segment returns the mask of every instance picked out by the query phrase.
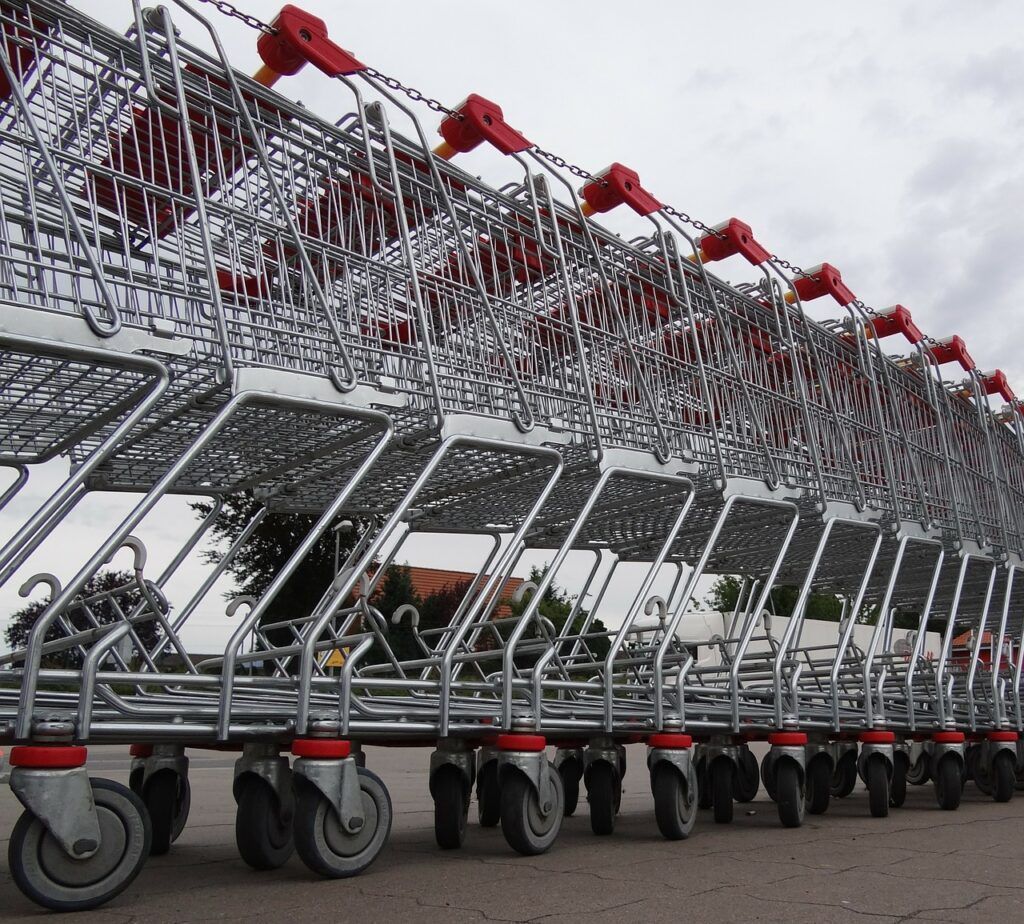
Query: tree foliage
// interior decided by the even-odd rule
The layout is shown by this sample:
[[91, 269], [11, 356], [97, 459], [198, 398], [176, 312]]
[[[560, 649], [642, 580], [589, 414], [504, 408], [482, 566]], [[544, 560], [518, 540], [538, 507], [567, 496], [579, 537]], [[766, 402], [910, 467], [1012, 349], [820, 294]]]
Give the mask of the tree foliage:
[[[735, 608], [742, 585], [738, 576], [722, 575], [715, 580], [706, 599], [707, 606], [730, 614]], [[834, 594], [812, 592], [808, 599], [805, 616], [810, 619], [838, 622], [842, 614], [842, 599]], [[783, 585], [773, 588], [768, 606], [771, 612], [780, 617], [791, 617], [799, 595], [798, 586]], [[920, 623], [920, 613], [911, 610], [898, 609], [894, 615], [893, 622], [894, 628], [904, 630], [918, 630]], [[878, 622], [879, 610], [877, 605], [862, 606], [857, 618], [859, 624], [874, 625]], [[945, 630], [945, 619], [929, 619], [926, 631], [941, 633]]]
[[[237, 586], [228, 596], [247, 595], [260, 598], [316, 523], [317, 516], [288, 513], [269, 513], [261, 522], [229, 565], [228, 570]], [[265, 624], [300, 617], [312, 612], [334, 577], [336, 538], [334, 530], [328, 530], [317, 541], [270, 604], [262, 619]], [[238, 537], [262, 506], [249, 492], [225, 497], [222, 509], [211, 530], [211, 537], [219, 546], [205, 553], [208, 563], [219, 563], [226, 547]], [[342, 561], [355, 543], [358, 533], [354, 530], [338, 535]], [[268, 637], [272, 645], [287, 645], [293, 640], [289, 629], [270, 630]], [[191, 506], [202, 517], [211, 511], [210, 503], [198, 502]]]
[[[538, 613], [552, 623], [556, 633], [560, 633], [572, 613], [576, 598], [552, 582], [545, 592], [538, 608]], [[600, 635], [607, 632], [607, 628], [601, 619], [595, 617], [586, 634], [599, 636], [588, 640], [587, 645], [596, 658], [601, 659], [606, 655], [610, 647], [608, 637]], [[580, 607], [567, 634], [573, 635], [581, 633], [590, 611]], [[514, 616], [519, 616], [524, 613], [530, 601], [530, 596], [526, 595], [521, 601], [512, 603], [510, 607]], [[539, 586], [546, 573], [545, 569], [534, 566], [527, 580]], [[535, 627], [529, 631], [529, 637], [537, 637], [539, 631]]]
[[[727, 613], [733, 612], [736, 607], [742, 587], [742, 582], [738, 577], [731, 575], [720, 575], [712, 585], [705, 603], [713, 609]], [[834, 594], [812, 592], [809, 596], [805, 611], [805, 618], [838, 622], [842, 614], [842, 600]], [[774, 614], [780, 617], [788, 617], [792, 615], [800, 593], [799, 587], [792, 585], [775, 586], [770, 593], [767, 607]]]

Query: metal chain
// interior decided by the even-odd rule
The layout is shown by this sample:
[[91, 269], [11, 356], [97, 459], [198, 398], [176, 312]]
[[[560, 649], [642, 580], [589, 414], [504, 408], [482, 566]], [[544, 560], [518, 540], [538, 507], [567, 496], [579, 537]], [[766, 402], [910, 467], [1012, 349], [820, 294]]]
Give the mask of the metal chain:
[[[368, 67], [363, 70], [366, 75], [379, 81], [388, 87], [404, 94], [416, 102], [422, 102], [430, 109], [461, 121], [463, 116], [435, 99], [431, 98], [414, 88], [405, 85], [395, 78], [388, 76], [373, 68]], [[224, 15], [242, 22], [249, 27], [268, 35], [276, 35], [278, 31], [270, 25], [256, 17], [242, 11], [226, 0], [199, 0], [199, 2], [211, 5]]]
[[663, 211], [670, 215], [691, 226], [701, 233], [713, 236], [719, 238], [724, 238], [724, 236], [711, 227], [698, 219], [692, 217], [688, 214], [670, 205], [663, 205]]
[[562, 157], [551, 152], [534, 145], [533, 152], [538, 156], [548, 161], [557, 168], [567, 170], [575, 176], [588, 182], [595, 182], [599, 184], [603, 187], [607, 185], [606, 181], [592, 174], [583, 168], [567, 161]]
[[268, 35], [276, 35], [278, 31], [268, 24], [253, 15], [243, 12], [226, 0], [199, 0], [199, 2], [211, 5], [224, 15], [242, 22], [249, 27]]
[[787, 270], [796, 276], [804, 278], [812, 278], [800, 267], [791, 263], [783, 258], [773, 254], [769, 257], [769, 261], [781, 269]]
[[[424, 103], [429, 109], [460, 121], [465, 118], [462, 114], [446, 106], [438, 100], [432, 98], [415, 88], [407, 86], [397, 79], [387, 75], [371, 67], [366, 67], [361, 73], [382, 83], [389, 88], [405, 95], [413, 101]], [[216, 0], [205, 0], [205, 2], [216, 2]]]

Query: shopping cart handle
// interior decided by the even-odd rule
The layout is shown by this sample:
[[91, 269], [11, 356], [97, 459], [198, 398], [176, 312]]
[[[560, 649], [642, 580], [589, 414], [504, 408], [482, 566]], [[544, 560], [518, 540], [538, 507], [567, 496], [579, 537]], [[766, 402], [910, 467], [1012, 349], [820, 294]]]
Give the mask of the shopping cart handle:
[[[810, 301], [830, 294], [839, 305], [846, 306], [855, 301], [855, 294], [843, 283], [841, 272], [829, 263], [823, 263], [807, 270], [793, 281], [793, 286], [801, 301]], [[786, 292], [785, 300], [791, 303], [796, 300], [792, 292]]]
[[897, 334], [901, 334], [912, 344], [916, 344], [924, 340], [924, 335], [913, 321], [911, 314], [904, 306], [897, 304], [881, 311], [871, 319], [870, 326], [873, 336], [882, 339]]
[[931, 348], [931, 353], [937, 365], [944, 365], [951, 362], [957, 362], [965, 371], [970, 372], [976, 368], [976, 364], [967, 349], [964, 340], [958, 335], [953, 335], [936, 342]]
[[999, 394], [1008, 404], [1012, 404], [1016, 401], [1016, 396], [1009, 384], [1006, 375], [1002, 370], [997, 369], [990, 373], [982, 373], [980, 381], [985, 395]]
[[607, 212], [622, 204], [627, 204], [642, 217], [662, 209], [662, 204], [642, 187], [637, 173], [621, 164], [614, 163], [597, 174], [581, 188], [581, 194], [585, 201], [583, 209], [585, 215]]
[[325, 21], [289, 3], [283, 7], [271, 25], [275, 34], [263, 34], [257, 42], [257, 50], [266, 67], [272, 73], [272, 79], [260, 82], [271, 82], [279, 76], [296, 74], [308, 61], [329, 76], [351, 75], [367, 67], [347, 51], [330, 40]]
[[439, 132], [445, 140], [433, 153], [447, 160], [457, 153], [467, 153], [486, 141], [503, 154], [507, 155], [529, 150], [533, 145], [523, 134], [505, 122], [502, 109], [499, 105], [475, 93], [470, 95], [455, 107], [454, 111], [458, 115], [449, 115], [439, 124]]
[[700, 236], [696, 242], [698, 250], [693, 259], [699, 258], [701, 262], [715, 262], [739, 253], [753, 265], [761, 265], [769, 259], [770, 252], [756, 241], [749, 225], [734, 217], [713, 227], [710, 231]]

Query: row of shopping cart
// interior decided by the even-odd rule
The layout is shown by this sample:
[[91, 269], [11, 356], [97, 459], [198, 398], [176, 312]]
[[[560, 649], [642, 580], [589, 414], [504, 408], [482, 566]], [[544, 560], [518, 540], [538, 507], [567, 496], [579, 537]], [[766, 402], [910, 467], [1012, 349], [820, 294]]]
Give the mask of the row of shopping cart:
[[[832, 265], [789, 272], [736, 218], [711, 229], [658, 202], [622, 164], [583, 177], [579, 196], [558, 159], [506, 124], [499, 106], [475, 95], [444, 114], [436, 151], [402, 88], [333, 43], [323, 22], [289, 5], [270, 26], [251, 17], [264, 67], [253, 79], [232, 69], [213, 25], [184, 0], [173, 11], [206, 34], [205, 48], [182, 40], [168, 8], [134, 5], [131, 27], [121, 36], [59, 0], [0, 0], [0, 460], [11, 475], [0, 506], [18, 497], [36, 463], [70, 457], [69, 477], [16, 527], [0, 551], [0, 580], [49, 594], [24, 646], [0, 657], [0, 742], [10, 743], [10, 786], [27, 809], [10, 837], [11, 875], [25, 894], [51, 909], [94, 908], [128, 886], [149, 854], [166, 852], [188, 818], [188, 748], [236, 749], [237, 846], [251, 867], [277, 868], [295, 851], [316, 873], [339, 878], [364, 870], [386, 844], [393, 810], [384, 783], [364, 766], [363, 744], [427, 745], [438, 844], [461, 846], [474, 784], [481, 818], [524, 855], [548, 850], [585, 783], [594, 832], [613, 831], [628, 743], [646, 742], [657, 826], [668, 839], [686, 838], [702, 803], [722, 822], [763, 783], [788, 827], [865, 781], [873, 815], [903, 802], [907, 782], [933, 781], [939, 805], [955, 809], [967, 775], [1001, 801], [1013, 795], [1020, 760], [1024, 522], [1024, 420], [1003, 373], [980, 373], [960, 338], [928, 339], [902, 306], [875, 312], [854, 297]], [[262, 595], [229, 602], [230, 639], [219, 656], [196, 660], [181, 639], [192, 617], [217, 605], [215, 589], [269, 516], [303, 513], [312, 525]], [[381, 613], [379, 592], [410, 540], [471, 538], [483, 558], [448, 623], [427, 629], [412, 603]], [[48, 539], [74, 558], [72, 514], [92, 492], [130, 493], [133, 507], [66, 579], [31, 571]], [[283, 615], [274, 602], [311, 552], [344, 520], [357, 534], [311, 610]], [[210, 497], [210, 509], [161, 573], [148, 572], [145, 538], [166, 495]], [[239, 494], [256, 499], [253, 515], [190, 597], [172, 600], [169, 589]], [[348, 92], [353, 113], [332, 124], [270, 88], [309, 61]], [[724, 634], [687, 639], [687, 620], [709, 575], [743, 576]], [[511, 158], [522, 179], [495, 190], [454, 163], [483, 142]], [[131, 787], [87, 776], [87, 743], [132, 745]], [[625, 242], [592, 217], [625, 204], [649, 221], [648, 236]], [[842, 607], [828, 644], [810, 641], [807, 603], [824, 592]], [[505, 613], [501, 588], [539, 554], [549, 565]], [[771, 632], [771, 593], [780, 586], [798, 589], [784, 632]], [[756, 280], [730, 286], [708, 266], [742, 256]], [[575, 597], [560, 627], [541, 606], [556, 581]], [[837, 321], [812, 321], [804, 303], [831, 296], [841, 309]], [[131, 579], [98, 585], [97, 574], [127, 556]], [[415, 640], [415, 657], [396, 653], [396, 626]], [[938, 653], [925, 644], [933, 627], [942, 626]], [[768, 745], [760, 769], [750, 743]]]

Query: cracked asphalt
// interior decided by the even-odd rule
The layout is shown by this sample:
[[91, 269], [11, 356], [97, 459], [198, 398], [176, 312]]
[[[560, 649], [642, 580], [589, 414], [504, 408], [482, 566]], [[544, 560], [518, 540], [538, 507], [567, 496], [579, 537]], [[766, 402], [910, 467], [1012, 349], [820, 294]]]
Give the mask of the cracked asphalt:
[[[73, 916], [76, 922], [114, 924], [134, 922], [289, 921], [294, 918], [378, 922], [577, 922], [719, 921], [840, 922], [853, 920], [979, 922], [1024, 920], [1024, 796], [999, 806], [968, 785], [960, 810], [950, 814], [937, 809], [930, 786], [911, 789], [905, 806], [885, 819], [870, 818], [863, 788], [798, 829], [784, 830], [763, 790], [754, 803], [738, 807], [733, 825], [719, 826], [703, 811], [691, 839], [670, 844], [656, 832], [641, 746], [631, 750], [617, 832], [607, 839], [592, 836], [584, 802], [576, 818], [567, 819], [555, 847], [547, 855], [528, 859], [513, 854], [498, 830], [475, 826], [475, 804], [466, 845], [461, 851], [443, 852], [434, 846], [425, 750], [367, 748], [368, 763], [388, 784], [396, 814], [390, 842], [376, 863], [359, 878], [339, 881], [318, 880], [294, 857], [284, 868], [268, 873], [253, 872], [239, 860], [233, 844], [234, 805], [230, 793], [232, 757], [201, 751], [191, 753], [192, 811], [188, 827], [167, 856], [152, 859], [132, 886], [105, 909]], [[7, 836], [21, 807], [5, 786], [0, 793], [0, 921], [29, 921], [44, 914], [19, 894], [7, 873]], [[94, 748], [90, 761], [91, 773], [127, 782], [126, 749]]]

